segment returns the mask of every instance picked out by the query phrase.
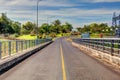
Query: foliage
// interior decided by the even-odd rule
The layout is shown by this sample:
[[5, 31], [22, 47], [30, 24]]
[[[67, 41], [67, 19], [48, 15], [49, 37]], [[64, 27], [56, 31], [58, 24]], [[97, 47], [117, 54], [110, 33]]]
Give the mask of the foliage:
[[112, 32], [111, 29], [107, 24], [103, 23], [99, 24], [93, 23], [89, 25], [85, 25], [83, 28], [79, 27], [77, 29], [80, 33], [84, 33], [89, 32], [90, 34], [95, 33], [99, 33], [97, 34], [102, 33], [111, 33]]
[[0, 19], [0, 33], [5, 34], [6, 33], [10, 33], [10, 34], [14, 33], [14, 31], [12, 27], [12, 21], [7, 17], [5, 13], [2, 13]]
[[11, 20], [7, 17], [5, 13], [2, 13], [0, 19], [0, 34], [7, 34], [7, 33], [11, 34], [15, 33], [20, 34], [20, 30], [21, 24], [19, 22], [15, 22]]
[[19, 34], [20, 34], [21, 27], [21, 23], [17, 22], [12, 22], [12, 27], [14, 31], [14, 33]]
[[51, 32], [49, 36], [53, 38], [57, 37], [56, 36], [56, 33], [52, 32], [52, 34]]
[[49, 33], [49, 25], [46, 23], [45, 23], [40, 26], [42, 27], [39, 27], [39, 33], [42, 33], [40, 34], [46, 33], [46, 35], [48, 31]]
[[51, 35], [56, 34], [64, 33], [68, 33], [72, 31], [73, 28], [71, 24], [67, 22], [66, 23], [62, 25], [60, 21], [61, 20], [56, 20], [51, 24], [50, 25], [46, 23], [42, 24], [39, 28], [39, 33], [44, 34], [42, 33], [49, 34], [51, 33]]
[[[62, 24], [60, 20], [56, 20], [50, 24], [46, 23], [44, 23], [39, 27], [37, 27], [35, 23], [28, 21], [21, 26], [21, 23], [13, 21], [8, 18], [5, 13], [2, 13], [1, 17], [0, 18], [0, 34], [11, 34], [11, 35], [19, 38], [20, 39], [28, 38], [29, 40], [29, 37], [33, 37], [36, 36], [37, 33], [40, 38], [44, 38], [49, 35], [49, 36], [54, 37], [58, 36], [57, 35], [57, 34], [61, 34], [62, 37], [63, 35], [63, 33], [69, 33], [71, 32], [73, 28], [71, 24], [67, 22], [64, 24]], [[17, 37], [20, 35], [26, 35], [28, 36], [23, 36]], [[12, 35], [13, 34], [15, 35]]]
[[34, 30], [36, 25], [33, 23], [28, 21], [27, 23], [26, 21], [26, 23], [22, 25], [21, 33], [24, 34], [30, 34], [32, 30]]

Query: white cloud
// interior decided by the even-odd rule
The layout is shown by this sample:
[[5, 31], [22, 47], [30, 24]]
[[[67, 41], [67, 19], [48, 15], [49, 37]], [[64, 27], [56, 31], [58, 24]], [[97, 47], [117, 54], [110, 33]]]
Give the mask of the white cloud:
[[[96, 16], [100, 16], [100, 17], [104, 15], [112, 15], [114, 11], [115, 13], [117, 11], [119, 14], [120, 11], [116, 9], [117, 10], [104, 9], [93, 9], [89, 10], [85, 9], [73, 8], [67, 8], [67, 9], [53, 10], [46, 10], [40, 11], [41, 15], [43, 14], [46, 15], [56, 16], [67, 17], [83, 17]], [[43, 12], [45, 13], [42, 13]]]
[[[68, 21], [69, 22], [73, 24], [73, 26], [77, 27], [79, 26], [83, 26], [84, 24], [88, 24], [94, 22], [101, 22], [110, 23], [112, 16], [113, 12], [117, 12], [120, 13], [120, 11], [117, 9], [114, 10], [102, 8], [100, 9], [87, 9], [73, 8], [69, 8], [75, 6], [75, 4], [68, 3], [68, 1], [66, 0], [59, 0], [61, 1], [53, 0], [44, 0], [40, 2], [39, 5], [40, 6], [58, 7], [60, 7], [57, 11], [56, 9], [54, 10], [47, 9], [43, 10], [39, 10], [39, 24], [44, 23], [42, 22], [47, 22], [47, 16], [52, 17], [48, 19], [49, 21], [50, 22], [56, 19], [58, 19], [62, 20], [62, 22]], [[36, 1], [34, 0], [0, 0], [0, 13], [5, 12], [8, 14], [8, 17], [21, 22], [23, 23], [29, 20], [35, 22], [36, 22], [36, 10], [35, 10], [36, 8], [35, 9], [31, 9], [32, 6], [36, 6]], [[87, 0], [85, 1], [98, 2], [109, 2], [120, 1], [120, 0], [113, 0], [115, 1], [111, 0]], [[68, 7], [66, 8], [60, 8], [62, 7]]]
[[[56, 19], [60, 19], [63, 22], [67, 21], [73, 24], [74, 27], [83, 26], [85, 24], [93, 23], [94, 22], [98, 23], [100, 22], [109, 23], [111, 26], [110, 22], [112, 17], [113, 12], [118, 11], [118, 10], [102, 9], [96, 9], [86, 10], [75, 8], [65, 8], [67, 9], [53, 10], [40, 10], [39, 13], [39, 24], [41, 24], [47, 22], [47, 16], [48, 18], [49, 23], [54, 20]], [[9, 17], [13, 19], [17, 20], [23, 23], [27, 21], [28, 19], [34, 22], [36, 22], [36, 11], [32, 10], [17, 10], [15, 11], [8, 11], [8, 17]], [[79, 20], [81, 21], [77, 21], [77, 19]], [[120, 12], [120, 11], [118, 12], [119, 14]]]
[[[36, 6], [37, 2], [37, 0], [0, 0], [0, 4], [2, 4], [0, 6]], [[54, 6], [52, 7], [57, 6], [55, 7], [60, 6], [67, 7], [72, 6], [76, 6], [74, 4], [70, 4], [69, 2], [69, 4], [64, 2], [64, 1], [48, 0], [43, 0], [39, 2], [39, 6], [52, 6], [50, 7]]]
[[102, 2], [120, 2], [120, 0], [81, 0], [84, 2], [93, 2], [97, 3]]
[[120, 2], [120, 0], [93, 0], [93, 2]]
[[[66, 21], [70, 22], [74, 24], [74, 26], [77, 26], [78, 28], [79, 25], [82, 26], [87, 23], [87, 24], [95, 22], [98, 23], [102, 23], [100, 22], [105, 23], [109, 23], [107, 24], [111, 25], [111, 21], [113, 13], [114, 12], [118, 11], [119, 14], [120, 12], [120, 11], [116, 9], [117, 10], [103, 9], [96, 9], [86, 10], [75, 8], [69, 8], [67, 9], [53, 10], [49, 10], [43, 11], [46, 13], [42, 14], [42, 13], [39, 15], [46, 16], [46, 15], [53, 16], [57, 16], [57, 18], [61, 19], [63, 22]], [[81, 21], [79, 21], [75, 20], [77, 19]], [[43, 12], [42, 10], [41, 12]]]

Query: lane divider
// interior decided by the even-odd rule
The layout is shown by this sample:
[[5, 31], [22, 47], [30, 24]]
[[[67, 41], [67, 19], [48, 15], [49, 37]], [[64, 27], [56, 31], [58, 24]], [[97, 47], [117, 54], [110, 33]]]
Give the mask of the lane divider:
[[66, 73], [65, 65], [64, 60], [63, 52], [61, 42], [60, 45], [60, 50], [62, 63], [62, 70], [63, 80], [67, 80]]

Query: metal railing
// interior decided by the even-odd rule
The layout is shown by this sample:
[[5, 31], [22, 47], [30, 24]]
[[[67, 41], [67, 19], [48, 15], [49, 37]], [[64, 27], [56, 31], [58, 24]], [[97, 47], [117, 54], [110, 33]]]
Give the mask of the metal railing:
[[51, 39], [40, 39], [36, 40], [18, 40], [4, 41], [0, 41], [0, 59], [4, 58], [5, 57], [11, 56], [12, 55], [23, 51], [31, 48], [36, 47], [36, 46], [46, 42], [51, 41]]
[[99, 38], [101, 39], [97, 38], [91, 39], [87, 38], [85, 39], [79, 39], [73, 40], [83, 45], [94, 49], [99, 50], [103, 52], [105, 52], [111, 54], [113, 57], [113, 55], [118, 56], [120, 56], [120, 39], [118, 38]]

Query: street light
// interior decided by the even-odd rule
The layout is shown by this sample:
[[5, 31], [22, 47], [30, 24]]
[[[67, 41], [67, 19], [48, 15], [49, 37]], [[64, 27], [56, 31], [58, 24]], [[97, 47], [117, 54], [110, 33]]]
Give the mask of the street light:
[[[39, 1], [43, 1], [41, 0], [37, 0], [37, 29], [38, 27], [38, 11], [39, 5]], [[37, 32], [37, 40], [38, 38], [38, 28], [36, 34]]]

